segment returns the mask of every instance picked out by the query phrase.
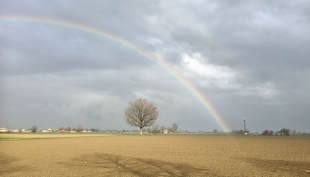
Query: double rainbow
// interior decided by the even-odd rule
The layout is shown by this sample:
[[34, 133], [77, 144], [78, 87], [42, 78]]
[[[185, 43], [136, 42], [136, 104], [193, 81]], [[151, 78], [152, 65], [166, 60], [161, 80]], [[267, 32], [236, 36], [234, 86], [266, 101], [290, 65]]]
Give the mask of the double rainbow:
[[120, 37], [106, 31], [81, 24], [74, 22], [70, 22], [58, 19], [47, 18], [35, 17], [31, 16], [13, 15], [7, 16], [0, 16], [0, 22], [21, 22], [36, 23], [40, 23], [59, 26], [92, 34], [106, 39], [110, 41], [115, 42], [122, 46], [132, 50], [137, 53], [150, 60], [156, 63], [160, 67], [174, 77], [204, 106], [211, 115], [214, 120], [218, 123], [222, 130], [226, 132], [230, 131], [230, 130], [221, 117], [206, 98], [204, 97], [202, 93], [191, 84], [187, 79], [174, 69], [171, 65], [142, 48]]

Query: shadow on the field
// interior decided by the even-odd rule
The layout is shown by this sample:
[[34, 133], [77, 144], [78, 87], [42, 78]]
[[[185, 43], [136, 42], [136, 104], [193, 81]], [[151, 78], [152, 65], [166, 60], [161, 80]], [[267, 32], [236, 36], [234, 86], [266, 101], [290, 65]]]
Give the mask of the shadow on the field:
[[197, 168], [187, 164], [173, 163], [169, 163], [151, 159], [134, 158], [108, 154], [102, 154], [96, 153], [94, 154], [88, 154], [81, 157], [75, 158], [68, 162], [62, 164], [71, 169], [79, 173], [79, 175], [85, 174], [84, 176], [96, 175], [119, 176], [217, 176], [214, 174], [212, 174], [210, 170]]
[[291, 175], [292, 176], [310, 176], [310, 175], [309, 171], [308, 174], [306, 171], [310, 170], [310, 162], [291, 161], [279, 160], [262, 159], [258, 158], [244, 158], [245, 161], [254, 165], [260, 168], [262, 168], [266, 171], [268, 171], [280, 174], [283, 173], [287, 173]]
[[28, 167], [14, 164], [18, 159], [17, 159], [13, 157], [2, 154], [0, 154], [0, 176], [8, 176], [13, 173], [20, 172], [24, 171], [28, 169]]

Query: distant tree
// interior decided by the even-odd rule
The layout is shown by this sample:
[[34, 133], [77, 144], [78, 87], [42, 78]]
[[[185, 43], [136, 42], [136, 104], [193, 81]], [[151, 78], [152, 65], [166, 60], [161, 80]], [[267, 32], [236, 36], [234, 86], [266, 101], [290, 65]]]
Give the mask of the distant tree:
[[58, 130], [58, 131], [63, 130], [66, 128], [60, 127]]
[[21, 133], [22, 133], [22, 129], [24, 128], [20, 127], [19, 126], [18, 132]]
[[140, 99], [137, 100], [129, 103], [129, 106], [126, 108], [125, 113], [125, 119], [128, 124], [132, 126], [139, 127], [140, 129], [140, 135], [142, 135], [142, 129], [145, 127], [151, 126], [154, 124], [158, 117], [158, 110], [156, 106], [151, 102], [149, 102], [145, 99], [140, 98]]
[[168, 129], [167, 129], [169, 133], [173, 133], [174, 131], [173, 127], [168, 127]]
[[7, 132], [8, 133], [12, 133], [12, 131], [9, 126], [6, 126]]
[[158, 125], [153, 125], [152, 128], [152, 133], [156, 133], [154, 134], [159, 133], [159, 127], [161, 127], [157, 124]]
[[176, 133], [178, 129], [178, 124], [174, 123], [173, 124], [173, 132]]
[[239, 134], [241, 132], [237, 130], [232, 130], [232, 133], [235, 134]]
[[166, 126], [161, 126], [160, 130], [163, 132], [163, 131], [167, 129]]
[[69, 126], [66, 128], [64, 129], [67, 131], [71, 131], [71, 127]]
[[277, 131], [273, 134], [277, 136], [281, 134], [279, 133], [281, 132]]
[[213, 133], [218, 133], [218, 131], [219, 130], [215, 129], [214, 128]]
[[82, 132], [83, 131], [83, 127], [80, 125], [78, 125], [76, 129], [77, 132]]
[[272, 131], [271, 129], [268, 134], [268, 135], [272, 136], [274, 133], [273, 129]]
[[239, 130], [239, 134], [242, 134], [243, 136], [244, 132], [241, 128], [241, 130]]
[[283, 128], [279, 131], [280, 135], [285, 136], [289, 136], [290, 134], [290, 130], [285, 128]]
[[301, 135], [301, 132], [297, 132], [297, 135]]
[[93, 128], [91, 128], [90, 131], [94, 132], [98, 132], [100, 130]]
[[292, 135], [295, 135], [296, 134], [296, 130], [293, 130], [292, 133]]
[[32, 126], [31, 131], [33, 133], [37, 132], [38, 130], [37, 126]]
[[264, 130], [262, 133], [262, 135], [269, 135], [269, 130]]

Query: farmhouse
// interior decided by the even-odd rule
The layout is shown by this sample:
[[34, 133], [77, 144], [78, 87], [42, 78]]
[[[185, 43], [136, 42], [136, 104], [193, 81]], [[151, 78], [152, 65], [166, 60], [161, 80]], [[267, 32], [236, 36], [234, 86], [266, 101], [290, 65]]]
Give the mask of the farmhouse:
[[54, 132], [56, 130], [52, 128], [48, 128], [47, 131], [50, 132]]
[[41, 131], [46, 133], [47, 132], [54, 132], [55, 130], [56, 129], [48, 128], [47, 130], [46, 130]]
[[6, 128], [0, 128], [0, 132], [3, 133], [8, 132], [8, 129]]
[[63, 129], [58, 131], [60, 132], [58, 133], [67, 133], [67, 130]]
[[163, 133], [164, 134], [168, 134], [168, 130], [167, 129], [163, 130], [162, 134]]

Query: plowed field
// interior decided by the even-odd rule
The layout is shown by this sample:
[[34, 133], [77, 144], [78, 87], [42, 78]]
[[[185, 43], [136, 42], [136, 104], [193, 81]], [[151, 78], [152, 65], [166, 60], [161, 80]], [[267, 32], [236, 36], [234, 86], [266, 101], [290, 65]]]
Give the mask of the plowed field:
[[[237, 136], [215, 135], [148, 135], [140, 136], [136, 135], [120, 136], [109, 136], [105, 134], [85, 137], [79, 137], [79, 134], [69, 137], [64, 138], [64, 135], [55, 135], [51, 134], [51, 138], [41, 136], [41, 138], [36, 137], [41, 135], [23, 134], [14, 136], [16, 137], [38, 138], [39, 139], [0, 141], [0, 176], [119, 176], [228, 176], [310, 176], [310, 137], [296, 136], [285, 137], [277, 136]], [[7, 134], [1, 134], [0, 137], [7, 137]], [[63, 138], [56, 138], [60, 136]]]

